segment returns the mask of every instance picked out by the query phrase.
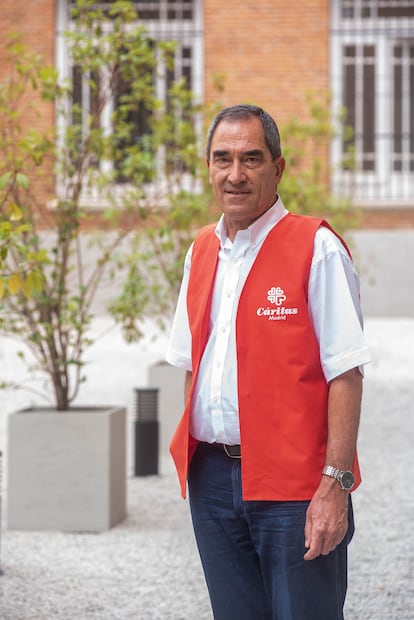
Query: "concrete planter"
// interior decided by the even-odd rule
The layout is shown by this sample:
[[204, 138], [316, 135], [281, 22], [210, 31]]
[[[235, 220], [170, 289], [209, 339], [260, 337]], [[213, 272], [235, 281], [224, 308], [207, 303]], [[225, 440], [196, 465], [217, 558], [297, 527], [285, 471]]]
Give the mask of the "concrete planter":
[[124, 408], [98, 407], [78, 407], [64, 413], [47, 408], [20, 411], [10, 415], [8, 430], [8, 489], [7, 506], [8, 528], [26, 530], [56, 530], [70, 532], [97, 532], [107, 530], [126, 517], [126, 412]]
[[171, 458], [169, 452], [169, 446], [173, 435], [184, 409], [184, 388], [185, 372], [183, 369], [171, 366], [166, 361], [162, 361], [149, 368], [149, 385], [159, 389], [159, 407], [160, 429], [160, 448], [161, 454], [165, 457]]

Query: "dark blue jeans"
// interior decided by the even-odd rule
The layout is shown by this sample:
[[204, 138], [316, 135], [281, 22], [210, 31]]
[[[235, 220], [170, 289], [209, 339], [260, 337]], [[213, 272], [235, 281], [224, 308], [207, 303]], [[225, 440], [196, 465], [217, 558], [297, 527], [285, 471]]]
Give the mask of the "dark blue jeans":
[[201, 445], [194, 456], [189, 472], [189, 495], [194, 530], [213, 610], [215, 620], [342, 620], [347, 583], [347, 545], [352, 537], [354, 528], [351, 501], [349, 512], [349, 531], [343, 542], [331, 553], [311, 561], [304, 561], [304, 526], [308, 501], [281, 502], [261, 501], [243, 501], [241, 497], [241, 461]]

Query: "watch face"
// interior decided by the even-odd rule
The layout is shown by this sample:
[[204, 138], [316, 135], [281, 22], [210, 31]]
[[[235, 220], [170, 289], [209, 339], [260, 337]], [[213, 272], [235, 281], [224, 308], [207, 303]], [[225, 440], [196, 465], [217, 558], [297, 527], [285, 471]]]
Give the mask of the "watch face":
[[348, 490], [352, 488], [354, 484], [354, 477], [351, 471], [344, 471], [341, 477], [341, 482], [344, 489]]

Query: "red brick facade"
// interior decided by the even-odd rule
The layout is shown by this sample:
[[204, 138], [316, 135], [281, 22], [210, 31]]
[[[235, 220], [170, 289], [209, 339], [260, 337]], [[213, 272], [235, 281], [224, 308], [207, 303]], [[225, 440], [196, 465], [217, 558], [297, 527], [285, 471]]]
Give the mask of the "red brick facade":
[[291, 3], [280, 0], [257, 0], [250, 2], [231, 3], [220, 0], [205, 0], [205, 89], [207, 100], [214, 96], [213, 78], [218, 74], [224, 78], [225, 89], [223, 98], [226, 104], [245, 102], [260, 104], [271, 113], [280, 124], [295, 116], [301, 117], [307, 112], [306, 93], [328, 93], [329, 83], [328, 58], [329, 42], [329, 0], [307, 0]]
[[[242, 102], [257, 103], [267, 109], [281, 125], [293, 116], [303, 119], [308, 113], [307, 96], [312, 94], [323, 98], [329, 93], [329, 50], [330, 0], [303, 0], [289, 3], [282, 0], [257, 0], [237, 3], [220, 0], [203, 0], [204, 62], [204, 92], [206, 101], [219, 100], [225, 105]], [[24, 40], [34, 52], [43, 55], [45, 64], [52, 65], [55, 61], [56, 4], [54, 0], [3, 0], [0, 24], [0, 40], [4, 42], [9, 32], [21, 32]], [[55, 120], [53, 107], [45, 104], [40, 118], [32, 118], [28, 112], [26, 122], [36, 124], [40, 128], [53, 126]], [[3, 44], [0, 48], [0, 82], [7, 78]], [[405, 211], [404, 226], [414, 226], [414, 210]], [[393, 226], [392, 222], [384, 211], [380, 211], [382, 226]], [[218, 77], [224, 85], [224, 91], [218, 94], [213, 85]], [[361, 220], [364, 226], [371, 225], [375, 210]], [[52, 174], [46, 174], [50, 182]]]
[[[1, 6], [2, 10], [0, 24], [1, 41], [5, 40], [5, 35], [10, 32], [18, 32], [23, 33], [28, 44], [32, 46], [35, 51], [44, 55], [46, 62], [53, 62], [54, 58], [55, 7], [54, 0], [16, 0], [2, 0]], [[1, 47], [1, 53], [3, 53], [3, 44]]]
[[[55, 42], [54, 38], [55, 28], [55, 4], [54, 0], [11, 0], [3, 0], [1, 4], [0, 37], [2, 44], [0, 48], [0, 80], [3, 81], [7, 78], [8, 68], [5, 62], [5, 43], [11, 33], [22, 34], [22, 40], [34, 54], [40, 54], [44, 59], [45, 65], [54, 65], [55, 59]], [[39, 127], [43, 126], [47, 127], [54, 122], [54, 112], [51, 106], [45, 106], [41, 116], [41, 120], [37, 121]]]
[[[215, 0], [204, 0], [204, 74], [206, 100], [215, 97], [214, 78], [220, 75], [225, 81], [224, 103], [229, 104], [242, 101], [259, 103], [282, 121], [294, 115], [302, 115], [306, 110], [305, 93], [327, 93], [329, 86], [328, 64], [329, 0], [303, 0], [299, 3], [287, 3], [282, 0], [259, 0], [234, 4]], [[0, 39], [4, 42], [10, 32], [22, 33], [24, 40], [33, 51], [42, 55], [46, 64], [53, 64], [55, 59], [55, 0], [3, 0], [0, 24]], [[0, 78], [4, 80], [4, 44], [0, 49]]]
[[[45, 65], [53, 67], [55, 60], [55, 0], [3, 0], [1, 6], [2, 11], [0, 22], [0, 39], [3, 43], [0, 47], [0, 82], [6, 81], [10, 76], [10, 67], [7, 63], [6, 44], [11, 34], [21, 34], [21, 40], [33, 54], [38, 54], [42, 56]], [[27, 101], [24, 111], [23, 123], [28, 127], [33, 127], [40, 131], [46, 131], [54, 126], [55, 120], [55, 110], [52, 104], [35, 102], [36, 115], [32, 108], [33, 101]], [[44, 162], [42, 168], [42, 176], [37, 182], [40, 186], [44, 201], [40, 208], [44, 207], [54, 190], [53, 162]], [[41, 218], [45, 221], [44, 212]]]

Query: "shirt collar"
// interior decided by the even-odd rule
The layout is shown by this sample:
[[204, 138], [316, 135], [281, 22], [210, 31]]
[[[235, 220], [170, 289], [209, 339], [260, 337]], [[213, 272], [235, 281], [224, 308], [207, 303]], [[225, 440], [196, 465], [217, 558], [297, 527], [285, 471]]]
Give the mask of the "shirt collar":
[[[280, 196], [278, 196], [276, 202], [261, 216], [256, 220], [243, 232], [248, 234], [248, 244], [254, 246], [265, 240], [264, 239], [270, 231], [288, 212], [285, 207]], [[223, 213], [220, 218], [215, 229], [215, 235], [219, 238], [221, 247], [223, 247], [228, 244], [227, 229]]]

